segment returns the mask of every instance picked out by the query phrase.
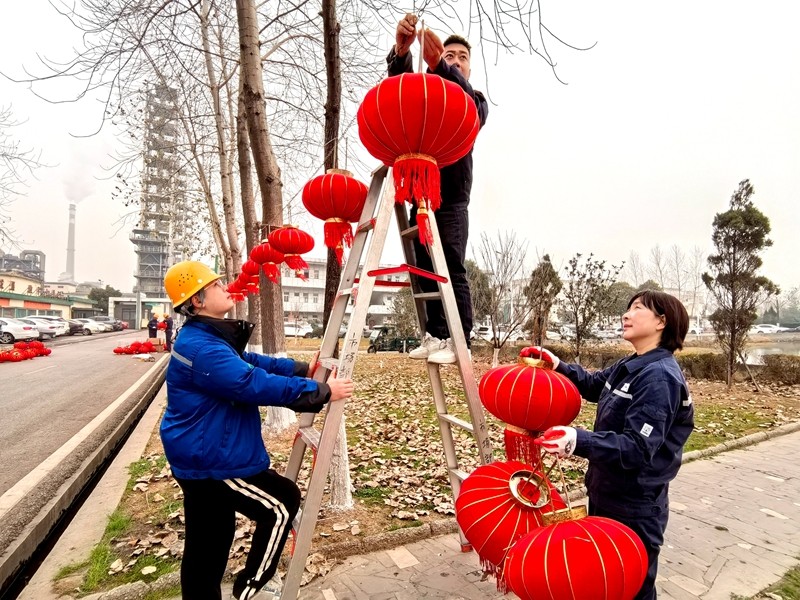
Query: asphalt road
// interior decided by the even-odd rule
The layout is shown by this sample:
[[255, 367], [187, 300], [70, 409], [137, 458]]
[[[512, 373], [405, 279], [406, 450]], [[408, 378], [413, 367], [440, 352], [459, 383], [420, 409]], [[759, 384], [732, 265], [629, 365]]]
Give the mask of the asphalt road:
[[113, 354], [114, 347], [146, 339], [147, 332], [122, 331], [88, 336], [64, 337], [45, 343], [54, 350], [51, 355], [15, 363], [0, 363], [0, 496], [68, 440], [102, 411], [152, 367], [151, 363]]

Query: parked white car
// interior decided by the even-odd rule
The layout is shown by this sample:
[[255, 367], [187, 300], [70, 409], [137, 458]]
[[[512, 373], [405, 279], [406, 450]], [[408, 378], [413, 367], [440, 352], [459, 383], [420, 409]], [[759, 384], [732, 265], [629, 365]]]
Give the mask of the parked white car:
[[31, 316], [25, 317], [34, 320], [39, 320], [48, 322], [52, 323], [56, 325], [58, 329], [57, 335], [68, 335], [70, 330], [69, 324], [67, 320], [61, 317], [54, 316], [48, 315], [33, 315]]
[[789, 328], [783, 327], [773, 324], [755, 324], [749, 329], [749, 333], [754, 334], [769, 334], [782, 332], [791, 330]]
[[312, 337], [312, 329], [310, 325], [290, 322], [284, 322], [284, 333], [285, 337]]
[[23, 323], [13, 318], [2, 317], [0, 320], [0, 343], [5, 344], [10, 344], [19, 341], [26, 341], [39, 339], [39, 331], [35, 326]]
[[43, 340], [53, 339], [61, 332], [61, 328], [55, 324], [46, 320], [41, 320], [30, 317], [19, 318], [19, 321], [28, 325], [31, 325], [37, 329], [38, 333], [38, 339]]
[[105, 324], [102, 324], [88, 318], [80, 318], [75, 320], [84, 324], [86, 330], [88, 330], [91, 334], [104, 332], [111, 329], [107, 328]]

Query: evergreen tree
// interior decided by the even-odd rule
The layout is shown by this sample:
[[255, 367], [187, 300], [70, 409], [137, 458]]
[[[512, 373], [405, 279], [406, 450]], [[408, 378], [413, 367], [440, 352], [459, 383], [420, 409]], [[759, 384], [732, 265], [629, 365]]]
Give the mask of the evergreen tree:
[[88, 298], [96, 302], [99, 309], [106, 315], [108, 314], [109, 302], [109, 297], [118, 297], [122, 295], [120, 291], [108, 285], [104, 288], [92, 288], [88, 295]]
[[743, 180], [731, 198], [729, 210], [714, 216], [712, 240], [717, 253], [708, 257], [709, 271], [703, 274], [703, 281], [716, 301], [717, 308], [709, 317], [727, 359], [727, 383], [731, 385], [737, 357], [742, 355], [748, 329], [757, 318], [756, 308], [768, 295], [778, 293], [778, 287], [767, 278], [758, 274], [763, 262], [759, 255], [766, 248], [772, 245], [772, 241], [767, 237], [770, 231], [769, 219], [754, 206], [751, 199], [754, 189], [749, 180]]
[[524, 292], [530, 302], [531, 310], [531, 316], [526, 325], [526, 330], [531, 332], [533, 345], [543, 345], [548, 326], [551, 309], [563, 285], [559, 276], [552, 264], [549, 255], [545, 254], [531, 275], [530, 282], [526, 287]]

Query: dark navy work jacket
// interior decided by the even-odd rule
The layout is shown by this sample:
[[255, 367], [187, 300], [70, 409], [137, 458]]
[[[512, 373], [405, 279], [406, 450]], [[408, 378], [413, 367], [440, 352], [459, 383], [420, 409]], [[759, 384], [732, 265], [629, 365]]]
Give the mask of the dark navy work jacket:
[[560, 363], [557, 370], [574, 382], [585, 400], [598, 403], [594, 432], [578, 429], [575, 455], [590, 459], [586, 482], [590, 501], [607, 509], [634, 516], [646, 516], [667, 508], [668, 485], [680, 469], [683, 447], [694, 427], [692, 400], [684, 377], [672, 353], [661, 347], [639, 356], [634, 354], [619, 361], [605, 370], [590, 373], [578, 365]]
[[[466, 155], [453, 164], [440, 169], [441, 191], [442, 205], [440, 210], [459, 204], [465, 205], [469, 203], [473, 177], [473, 167], [472, 148]], [[436, 69], [427, 71], [457, 84], [472, 98], [476, 105], [481, 127], [485, 124], [488, 114], [488, 104], [482, 93], [474, 90], [458, 69], [448, 65], [442, 58]], [[413, 55], [409, 52], [402, 57], [397, 56], [393, 47], [387, 58], [389, 76], [413, 72]]]

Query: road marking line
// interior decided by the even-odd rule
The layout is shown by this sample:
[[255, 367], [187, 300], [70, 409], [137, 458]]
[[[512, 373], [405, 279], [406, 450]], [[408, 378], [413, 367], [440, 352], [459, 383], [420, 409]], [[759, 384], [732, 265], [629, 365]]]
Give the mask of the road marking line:
[[322, 590], [322, 593], [324, 600], [337, 600], [335, 594], [332, 589], [328, 588]]
[[0, 519], [7, 513], [84, 440], [108, 418], [113, 412], [133, 394], [170, 355], [165, 354], [143, 375], [112, 403], [70, 439], [0, 497]]
[[790, 518], [773, 510], [766, 508], [761, 508], [760, 511], [770, 516], [771, 516], [784, 520], [788, 520], [786, 519]]
[[53, 365], [46, 367], [27, 373], [26, 375], [28, 375], [51, 369], [56, 367], [56, 365]]

